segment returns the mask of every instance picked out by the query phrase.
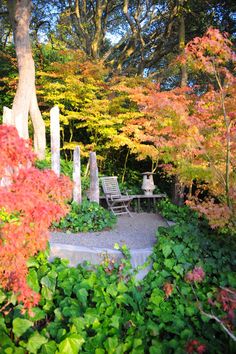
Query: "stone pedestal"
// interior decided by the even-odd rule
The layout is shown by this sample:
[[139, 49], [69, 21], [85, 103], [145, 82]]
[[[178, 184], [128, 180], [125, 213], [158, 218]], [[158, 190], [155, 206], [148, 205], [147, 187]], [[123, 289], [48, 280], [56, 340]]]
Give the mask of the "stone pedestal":
[[148, 196], [153, 195], [153, 190], [154, 192], [155, 187], [153, 179], [153, 173], [151, 172], [144, 172], [146, 173], [142, 173], [143, 177], [143, 181], [141, 189], [142, 188], [144, 190], [144, 194]]

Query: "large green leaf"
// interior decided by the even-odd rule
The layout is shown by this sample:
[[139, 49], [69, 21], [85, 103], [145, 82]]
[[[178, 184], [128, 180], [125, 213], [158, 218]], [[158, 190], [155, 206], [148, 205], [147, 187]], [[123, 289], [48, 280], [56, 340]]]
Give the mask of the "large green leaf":
[[84, 288], [80, 288], [82, 289], [78, 289], [76, 292], [76, 296], [77, 298], [85, 308], [87, 304], [88, 291]]
[[41, 335], [36, 331], [30, 337], [26, 346], [26, 348], [29, 352], [30, 353], [38, 353], [38, 351], [42, 345], [48, 342], [48, 339]]
[[38, 280], [37, 271], [36, 273], [35, 269], [30, 269], [28, 274], [27, 277], [27, 282], [31, 289], [32, 289], [36, 292], [39, 292], [40, 288]]
[[182, 253], [185, 248], [185, 246], [181, 244], [177, 245], [176, 244], [173, 248], [174, 254], [175, 252], [176, 257], [179, 257]]
[[0, 291], [0, 305], [6, 298], [6, 297], [5, 293], [1, 290]]
[[61, 323], [59, 322], [52, 322], [48, 324], [47, 329], [49, 333], [51, 338], [56, 338], [58, 332], [61, 326]]
[[46, 315], [46, 312], [44, 311], [39, 307], [35, 307], [32, 309], [33, 315], [32, 319], [34, 322], [39, 321], [43, 319], [45, 319]]
[[56, 290], [55, 289], [56, 283], [56, 279], [58, 274], [55, 271], [51, 270], [53, 271], [49, 271], [46, 276], [44, 276], [41, 280], [41, 284], [46, 287], [52, 291]]
[[166, 258], [171, 254], [172, 250], [171, 246], [168, 244], [166, 244], [162, 246], [162, 249], [164, 257]]
[[85, 341], [83, 337], [81, 335], [77, 334], [72, 334], [65, 339], [59, 344], [59, 353], [62, 354], [78, 354], [78, 353], [82, 346]]
[[116, 337], [108, 337], [104, 344], [104, 345], [106, 349], [108, 354], [111, 354], [116, 353], [116, 349], [118, 345], [118, 338]]
[[94, 324], [95, 322], [95, 324], [99, 321], [98, 318], [99, 315], [96, 309], [90, 308], [89, 307], [84, 315], [85, 323], [88, 326], [90, 326]]
[[179, 273], [182, 277], [183, 275], [184, 270], [182, 266], [178, 264], [179, 265], [174, 266], [173, 268], [178, 275]]
[[41, 349], [40, 354], [53, 354], [55, 353], [57, 349], [57, 345], [55, 341], [50, 341], [47, 343], [43, 344]]
[[117, 288], [118, 292], [123, 293], [127, 292], [128, 290], [128, 288], [122, 280], [120, 283], [119, 281]]
[[43, 286], [42, 289], [42, 293], [41, 291], [42, 297], [46, 300], [52, 300], [53, 298], [53, 291], [51, 290], [47, 287]]
[[75, 318], [71, 318], [71, 322], [75, 325], [77, 333], [82, 332], [85, 327], [85, 321], [84, 317], [73, 317]]
[[[0, 348], [1, 350], [4, 346], [9, 347], [14, 347], [14, 345], [11, 339], [10, 338], [7, 334], [0, 330]], [[1, 351], [0, 351], [1, 354], [3, 352]]]
[[116, 297], [116, 302], [119, 304], [123, 304], [121, 303], [132, 306], [132, 309], [133, 307], [134, 311], [137, 311], [138, 310], [137, 305], [133, 299], [132, 297], [127, 294], [122, 294]]
[[22, 336], [32, 325], [33, 327], [33, 322], [26, 319], [19, 318], [15, 318], [13, 321], [13, 333], [18, 337]]
[[27, 261], [27, 266], [28, 268], [32, 267], [39, 268], [39, 263], [36, 259], [35, 257], [30, 257]]
[[8, 332], [7, 331], [7, 326], [6, 328], [5, 318], [1, 316], [3, 315], [1, 313], [0, 315], [0, 331]]
[[117, 295], [117, 290], [118, 292], [117, 285], [113, 283], [114, 284], [109, 284], [107, 287], [107, 293], [111, 295], [112, 297], [116, 297]]
[[105, 354], [105, 350], [101, 348], [97, 348], [95, 351], [95, 354]]
[[[3, 350], [5, 351], [0, 351], [0, 353], [9, 354], [25, 354], [25, 349], [23, 348], [21, 348], [13, 346], [12, 347], [8, 347]], [[0, 348], [1, 350], [1, 345]]]
[[172, 270], [175, 263], [175, 260], [173, 259], [165, 259], [164, 264], [167, 268], [171, 270], [171, 268]]
[[110, 326], [115, 328], [119, 329], [120, 323], [121, 318], [120, 317], [119, 315], [113, 315], [110, 320]]

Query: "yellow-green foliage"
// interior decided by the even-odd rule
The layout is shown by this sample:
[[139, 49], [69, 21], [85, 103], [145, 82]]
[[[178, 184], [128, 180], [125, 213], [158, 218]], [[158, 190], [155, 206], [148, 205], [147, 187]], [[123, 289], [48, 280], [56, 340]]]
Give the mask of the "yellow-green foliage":
[[49, 125], [49, 108], [57, 104], [60, 109], [60, 119], [62, 134], [64, 140], [63, 149], [68, 150], [73, 150], [78, 143], [82, 149], [82, 154], [87, 155], [91, 149], [98, 152], [98, 158], [103, 159], [107, 154], [111, 148], [118, 149], [125, 144], [120, 134], [125, 122], [136, 117], [139, 115], [137, 107], [129, 98], [127, 93], [116, 89], [114, 82], [108, 82], [109, 74], [108, 70], [104, 68], [101, 62], [92, 63], [91, 61], [87, 61], [79, 51], [64, 53], [69, 56], [69, 60], [65, 62], [53, 62], [46, 71], [40, 73], [40, 89], [39, 93], [42, 101], [46, 102], [45, 111], [43, 114], [47, 125]]

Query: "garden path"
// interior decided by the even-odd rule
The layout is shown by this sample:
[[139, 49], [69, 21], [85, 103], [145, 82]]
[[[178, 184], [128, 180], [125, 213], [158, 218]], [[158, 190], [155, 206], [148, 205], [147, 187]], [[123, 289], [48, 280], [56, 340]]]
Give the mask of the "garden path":
[[[74, 266], [86, 260], [91, 262], [93, 264], [100, 264], [104, 257], [104, 254], [108, 254], [109, 257], [117, 259], [122, 257], [121, 253], [114, 249], [114, 244], [118, 243], [121, 245], [126, 244], [131, 253], [131, 262], [134, 267], [141, 265], [146, 261], [148, 256], [152, 253], [152, 248], [156, 241], [156, 231], [159, 226], [168, 226], [167, 222], [158, 214], [144, 213], [132, 213], [132, 217], [127, 216], [125, 215], [118, 217], [118, 221], [114, 229], [105, 231], [73, 234], [69, 234], [61, 232], [51, 232], [50, 245], [51, 243], [51, 258], [57, 257], [69, 259], [70, 265]], [[140, 273], [139, 274], [138, 278], [142, 278], [146, 274], [147, 269]]]
[[113, 249], [114, 243], [125, 244], [131, 249], [140, 249], [152, 247], [156, 241], [156, 231], [159, 226], [167, 226], [166, 222], [159, 214], [145, 213], [132, 213], [132, 217], [125, 215], [118, 217], [118, 221], [116, 226], [113, 229], [99, 232], [89, 232], [85, 233], [69, 234], [61, 232], [52, 232], [50, 242], [52, 243], [60, 243], [70, 245], [90, 247], [97, 247]]

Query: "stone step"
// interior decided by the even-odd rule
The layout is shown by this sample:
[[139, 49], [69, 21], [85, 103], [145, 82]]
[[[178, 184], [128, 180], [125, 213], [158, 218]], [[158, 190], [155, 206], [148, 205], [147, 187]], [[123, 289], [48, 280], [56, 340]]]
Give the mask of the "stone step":
[[[104, 260], [105, 256], [115, 260], [119, 260], [123, 258], [123, 254], [119, 251], [114, 249], [103, 248], [91, 247], [78, 246], [65, 244], [55, 243], [50, 244], [51, 251], [50, 256], [50, 261], [57, 257], [69, 260], [69, 265], [74, 267], [86, 261], [90, 262], [92, 264], [100, 264]], [[148, 259], [152, 252], [152, 248], [148, 248], [144, 249], [134, 249], [130, 250], [131, 256], [131, 263], [133, 268], [143, 265]], [[141, 280], [147, 273], [151, 268], [151, 264], [150, 264], [139, 271], [136, 276], [136, 280]]]

